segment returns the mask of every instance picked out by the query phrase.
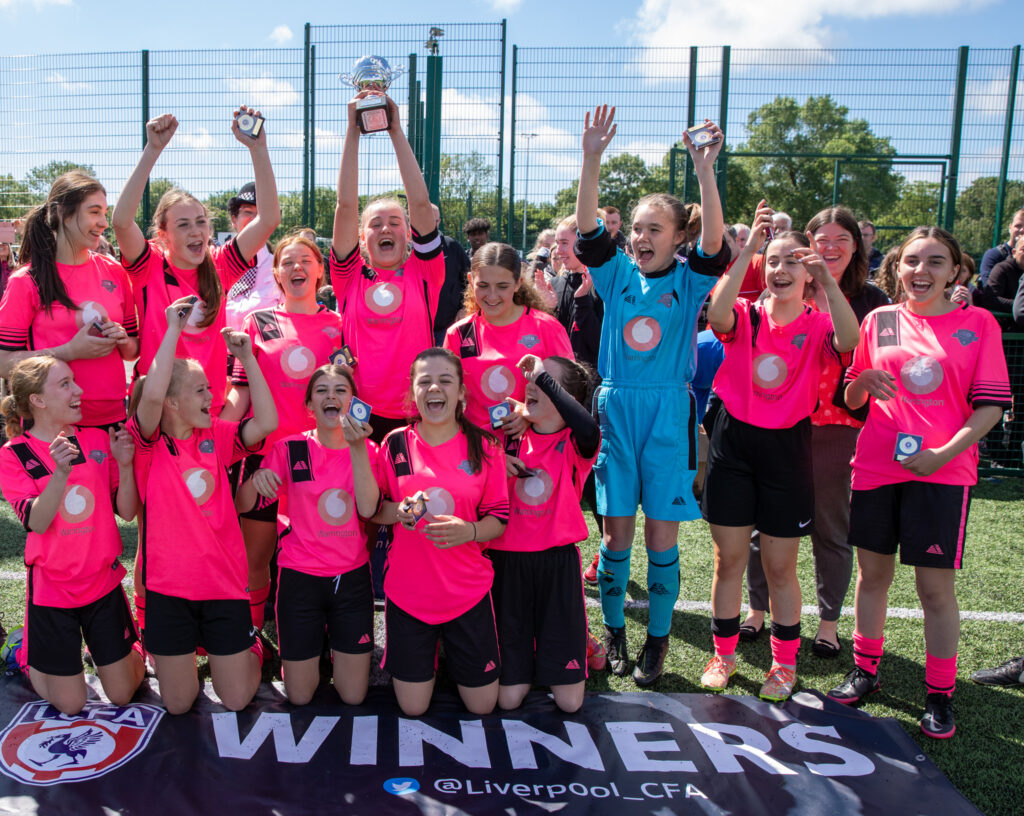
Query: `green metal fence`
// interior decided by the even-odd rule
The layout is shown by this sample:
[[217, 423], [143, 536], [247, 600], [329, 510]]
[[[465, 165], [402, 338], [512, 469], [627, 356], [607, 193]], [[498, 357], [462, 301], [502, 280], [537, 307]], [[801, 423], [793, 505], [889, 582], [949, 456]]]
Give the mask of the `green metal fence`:
[[[127, 52], [0, 57], [0, 217], [14, 217], [41, 196], [62, 161], [89, 165], [115, 198], [142, 149], [144, 119], [169, 110], [179, 116], [180, 130], [154, 172], [154, 194], [166, 183], [179, 184], [218, 208], [251, 174], [246, 153], [229, 135], [230, 110], [244, 101], [264, 110], [287, 224], [312, 223], [321, 234], [329, 233], [335, 180], [350, 90], [337, 79], [362, 54], [378, 53], [405, 70], [391, 89], [450, 234], [474, 214], [491, 218], [497, 234], [526, 249], [538, 231], [572, 209], [583, 111], [603, 101], [617, 106], [619, 129], [603, 178], [602, 197], [626, 209], [644, 192], [664, 189], [693, 200], [697, 191], [685, 151], [677, 149], [682, 129], [707, 117], [722, 124], [728, 139], [717, 171], [729, 221], [746, 220], [760, 195], [801, 221], [820, 207], [839, 200], [876, 221], [883, 244], [912, 224], [927, 222], [949, 225], [975, 255], [1003, 237], [1010, 214], [1024, 202], [1024, 106], [1017, 103], [1021, 49], [857, 50], [762, 50], [727, 48], [510, 48], [504, 22], [345, 26], [307, 25], [302, 49]], [[361, 192], [370, 195], [396, 190], [400, 184], [385, 136], [368, 137], [362, 155]], [[787, 127], [786, 117], [797, 117], [801, 128]]]

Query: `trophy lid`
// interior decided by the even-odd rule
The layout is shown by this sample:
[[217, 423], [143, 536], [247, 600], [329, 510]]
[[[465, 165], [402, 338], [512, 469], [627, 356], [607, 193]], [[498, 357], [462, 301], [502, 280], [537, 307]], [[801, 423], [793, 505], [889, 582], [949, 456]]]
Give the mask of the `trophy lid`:
[[340, 81], [353, 85], [358, 90], [377, 90], [386, 92], [394, 79], [402, 73], [402, 69], [393, 69], [385, 58], [372, 55], [365, 55], [355, 62], [350, 73], [339, 74]]

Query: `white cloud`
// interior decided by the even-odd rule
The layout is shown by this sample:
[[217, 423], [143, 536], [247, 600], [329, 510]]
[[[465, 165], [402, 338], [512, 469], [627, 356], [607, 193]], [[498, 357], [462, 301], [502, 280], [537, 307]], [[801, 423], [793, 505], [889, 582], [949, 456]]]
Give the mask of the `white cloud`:
[[28, 5], [38, 9], [54, 5], [65, 6], [69, 6], [73, 4], [72, 0], [27, 0], [0, 0], [0, 9], [16, 8]]
[[46, 82], [58, 85], [63, 90], [69, 92], [79, 92], [87, 90], [89, 87], [88, 83], [72, 81], [59, 72], [54, 72], [46, 77]]
[[742, 43], [744, 48], [789, 48], [812, 49], [832, 45], [833, 31], [826, 23], [830, 21], [841, 26], [843, 19], [872, 19], [896, 16], [931, 15], [953, 12], [963, 13], [969, 10], [992, 4], [996, 0], [860, 0], [856, 3], [843, 4], [841, 14], [829, 14], [829, 6], [816, 0], [790, 0], [785, 3], [767, 3], [762, 0], [735, 0], [719, 3], [702, 0], [644, 0], [635, 18], [624, 25], [626, 30], [638, 44], [655, 47], [706, 46]]
[[508, 13], [512, 13], [518, 10], [522, 4], [522, 0], [488, 0], [488, 4], [495, 12]]
[[292, 30], [286, 25], [281, 24], [275, 27], [268, 38], [273, 41], [278, 45], [282, 45], [292, 40], [294, 35]]
[[226, 78], [226, 84], [231, 91], [242, 95], [241, 102], [259, 109], [264, 112], [273, 107], [284, 107], [297, 104], [301, 98], [300, 94], [289, 81], [277, 79], [266, 73], [259, 77], [239, 78]]
[[185, 147], [195, 149], [209, 149], [213, 147], [216, 141], [207, 128], [201, 127], [194, 133], [180, 133], [175, 136], [174, 143], [175, 147]]

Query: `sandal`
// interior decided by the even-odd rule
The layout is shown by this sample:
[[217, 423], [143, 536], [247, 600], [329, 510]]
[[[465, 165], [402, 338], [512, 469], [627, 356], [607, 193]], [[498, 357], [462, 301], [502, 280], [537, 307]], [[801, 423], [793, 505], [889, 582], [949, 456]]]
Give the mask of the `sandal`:
[[829, 659], [837, 657], [842, 651], [840, 643], [833, 643], [823, 638], [816, 638], [811, 645], [811, 651], [815, 656]]

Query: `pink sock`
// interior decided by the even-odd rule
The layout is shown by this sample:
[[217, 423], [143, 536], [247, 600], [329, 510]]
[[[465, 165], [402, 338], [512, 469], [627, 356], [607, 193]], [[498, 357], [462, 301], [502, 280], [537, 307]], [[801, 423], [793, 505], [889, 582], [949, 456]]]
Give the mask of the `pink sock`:
[[133, 601], [135, 608], [136, 618], [138, 625], [139, 634], [141, 635], [145, 628], [145, 597], [137, 594], [133, 594]]
[[713, 634], [713, 641], [715, 654], [721, 657], [731, 657], [735, 654], [739, 638], [739, 633], [735, 635], [725, 637]]
[[955, 688], [957, 668], [957, 654], [949, 658], [941, 658], [926, 652], [925, 680], [927, 691], [931, 693], [939, 693], [951, 695]]
[[771, 638], [771, 650], [774, 663], [787, 666], [795, 666], [800, 643], [800, 639], [783, 640], [778, 638], [773, 635]]
[[265, 605], [270, 592], [270, 586], [269, 584], [261, 588], [249, 591], [251, 619], [254, 626], [258, 629], [262, 629], [265, 618]]
[[876, 674], [883, 652], [884, 637], [876, 639], [868, 638], [855, 630], [853, 637], [854, 661], [856, 666], [871, 674]]

